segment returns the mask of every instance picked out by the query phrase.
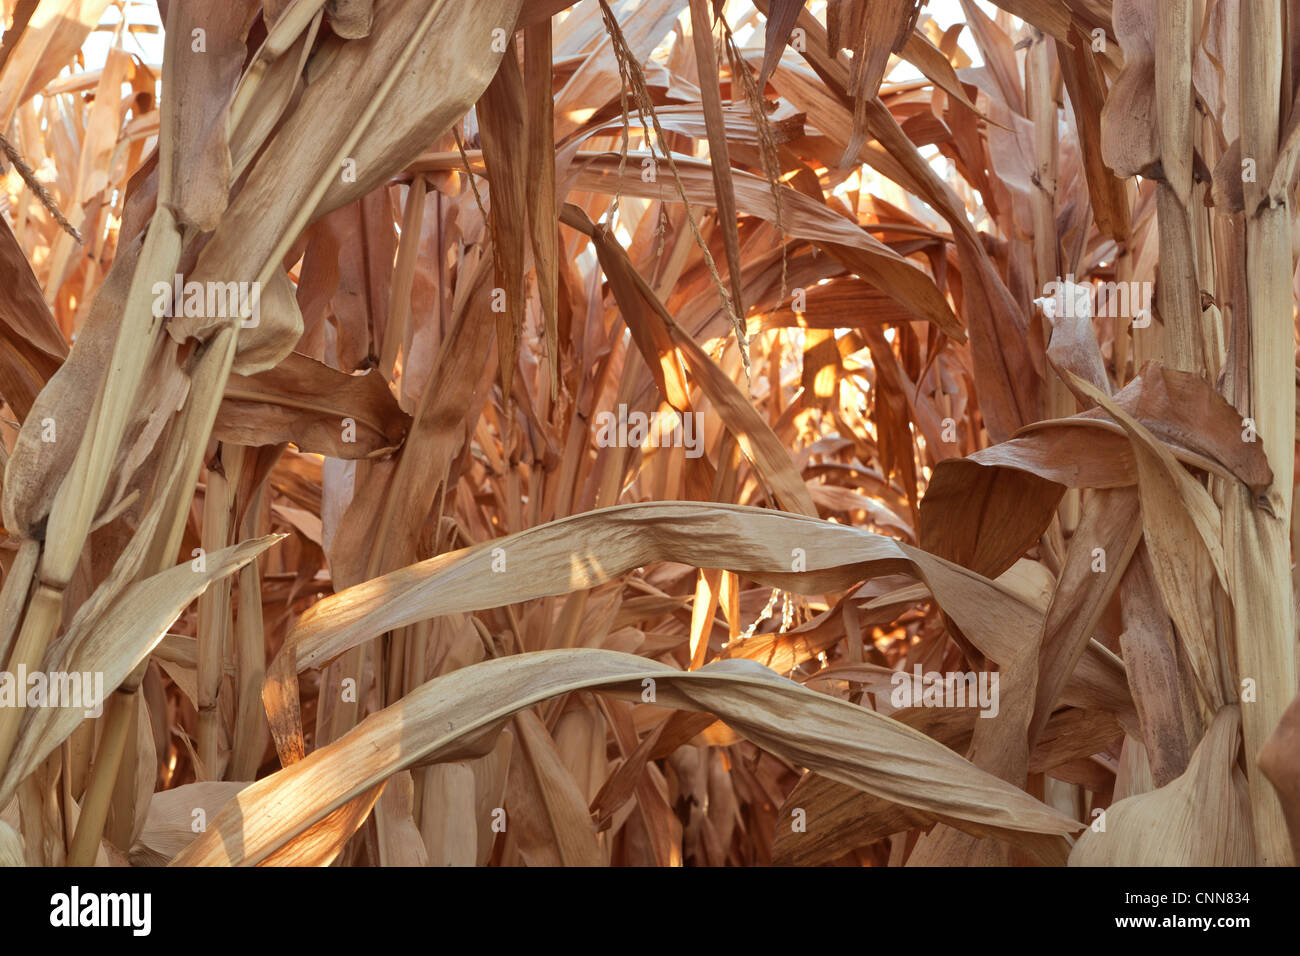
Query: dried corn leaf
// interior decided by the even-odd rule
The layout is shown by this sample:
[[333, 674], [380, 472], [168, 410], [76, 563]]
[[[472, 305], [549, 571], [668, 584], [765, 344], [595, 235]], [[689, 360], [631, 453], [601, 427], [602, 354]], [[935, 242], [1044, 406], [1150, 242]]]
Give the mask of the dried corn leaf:
[[1221, 708], [1201, 744], [1196, 748], [1186, 772], [1165, 787], [1121, 800], [1106, 810], [1104, 831], [1089, 829], [1080, 837], [1070, 855], [1071, 866], [1125, 865], [1196, 866], [1249, 866], [1255, 863], [1254, 842], [1245, 782], [1234, 762], [1240, 743], [1240, 710], [1235, 704]]
[[344, 737], [241, 792], [198, 839], [173, 862], [178, 865], [257, 864], [309, 826], [360, 793], [415, 762], [451, 758], [481, 744], [506, 718], [532, 704], [571, 690], [604, 688], [640, 699], [643, 679], [652, 680], [663, 703], [716, 713], [759, 746], [809, 766], [830, 777], [981, 832], [1020, 831], [1064, 836], [1081, 826], [971, 765], [925, 735], [871, 712], [803, 689], [750, 662], [719, 662], [689, 673], [616, 652], [582, 649], [518, 655], [463, 668], [421, 687], [388, 709], [369, 718]]

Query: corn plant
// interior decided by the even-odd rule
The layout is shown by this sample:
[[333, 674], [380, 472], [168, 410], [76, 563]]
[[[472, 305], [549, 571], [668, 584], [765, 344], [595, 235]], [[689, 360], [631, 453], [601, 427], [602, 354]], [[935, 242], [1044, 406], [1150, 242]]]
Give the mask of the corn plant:
[[0, 196], [0, 862], [12, 865], [1292, 865], [1300, 848], [1300, 751], [1293, 504], [1297, 385], [1293, 209], [1300, 150], [1300, 22], [1284, 0], [961, 0], [932, 9], [911, 0], [1, 0], [0, 121], [6, 172]]

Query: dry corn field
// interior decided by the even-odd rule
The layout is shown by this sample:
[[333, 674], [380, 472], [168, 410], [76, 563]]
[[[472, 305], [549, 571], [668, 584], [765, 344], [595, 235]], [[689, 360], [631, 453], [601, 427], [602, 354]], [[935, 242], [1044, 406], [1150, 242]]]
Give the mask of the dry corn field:
[[1292, 865], [1300, 851], [1300, 760], [1295, 551], [1297, 177], [1300, 172], [1300, 4], [1290, 0], [509, 0], [0, 0], [0, 467], [0, 864], [15, 866], [959, 866]]

